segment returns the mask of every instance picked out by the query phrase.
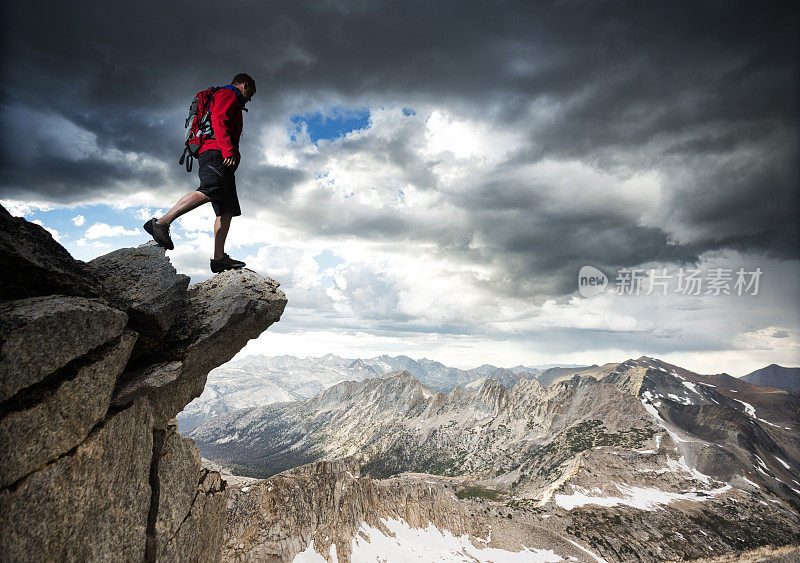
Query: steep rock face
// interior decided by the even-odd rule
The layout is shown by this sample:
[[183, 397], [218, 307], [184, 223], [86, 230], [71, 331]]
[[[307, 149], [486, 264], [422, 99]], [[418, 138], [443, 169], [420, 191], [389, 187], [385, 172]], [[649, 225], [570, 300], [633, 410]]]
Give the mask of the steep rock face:
[[153, 469], [157, 476], [158, 490], [156, 496], [157, 507], [148, 546], [152, 553], [159, 554], [159, 558], [168, 561], [212, 561], [218, 558], [225, 522], [226, 485], [218, 473], [202, 469], [200, 456], [192, 440], [179, 436], [176, 422], [168, 425], [164, 431], [157, 432], [155, 439], [159, 455]]
[[[586, 554], [563, 538], [532, 523], [525, 523], [522, 528], [509, 520], [512, 511], [504, 507], [457, 499], [451, 486], [434, 481], [427, 476], [407, 475], [385, 480], [375, 480], [358, 472], [358, 463], [350, 458], [312, 463], [232, 491], [228, 504], [228, 515], [223, 556], [228, 561], [263, 561], [290, 562], [300, 552], [316, 551], [329, 561], [350, 561], [355, 545], [353, 540], [369, 541], [364, 533], [367, 526], [391, 536], [386, 526], [387, 519], [398, 521], [413, 528], [430, 530], [432, 526], [458, 537], [484, 538], [474, 542], [480, 545], [490, 543], [495, 550], [518, 552], [534, 543], [557, 551], [565, 557], [580, 558]], [[407, 560], [402, 553], [383, 553], [377, 560], [400, 561]], [[490, 560], [506, 560], [502, 552], [494, 551]], [[422, 554], [415, 554], [412, 560], [424, 560]], [[391, 543], [401, 545], [399, 538]], [[368, 560], [362, 555], [358, 560]]]
[[86, 264], [76, 261], [41, 227], [11, 216], [0, 207], [0, 391], [0, 438], [4, 447], [0, 463], [0, 557], [4, 561], [39, 560], [189, 560], [216, 561], [220, 556], [227, 490], [218, 473], [202, 468], [193, 440], [180, 436], [171, 418], [202, 391], [208, 371], [231, 358], [246, 343], [279, 319], [287, 300], [274, 281], [247, 270], [227, 272], [187, 289], [189, 279], [176, 273], [162, 249], [150, 243], [137, 248], [121, 249]]
[[105, 305], [98, 300], [63, 296], [48, 296], [44, 297], [4, 302], [0, 302], [0, 337], [3, 341], [3, 360], [0, 366], [0, 401], [4, 401], [22, 389], [39, 382], [46, 376], [65, 366], [69, 362], [85, 354], [107, 341], [120, 335], [126, 323], [126, 316], [123, 312]]
[[82, 358], [82, 365], [76, 365], [70, 379], [65, 378], [55, 389], [41, 390], [39, 394], [25, 395], [19, 392], [14, 400], [10, 401], [0, 421], [0, 440], [5, 444], [15, 444], [0, 459], [0, 486], [6, 486], [52, 459], [67, 452], [84, 439], [95, 425], [102, 421], [108, 410], [116, 379], [123, 370], [136, 338], [135, 333], [129, 331]]
[[6, 561], [129, 560], [143, 560], [145, 553], [145, 541], [151, 494], [149, 480], [152, 446], [151, 419], [147, 402], [142, 400], [124, 411], [113, 414], [68, 454], [54, 459], [42, 467], [18, 480], [14, 485], [0, 489], [1, 551]]
[[755, 386], [725, 374], [701, 375], [653, 358], [642, 357], [622, 363], [600, 381], [615, 385], [638, 397], [655, 422], [670, 434], [678, 451], [688, 464], [700, 472], [726, 482], [737, 476], [746, 478], [800, 509], [800, 475], [795, 468], [800, 467], [800, 438], [797, 431], [800, 427], [800, 395], [773, 388]]

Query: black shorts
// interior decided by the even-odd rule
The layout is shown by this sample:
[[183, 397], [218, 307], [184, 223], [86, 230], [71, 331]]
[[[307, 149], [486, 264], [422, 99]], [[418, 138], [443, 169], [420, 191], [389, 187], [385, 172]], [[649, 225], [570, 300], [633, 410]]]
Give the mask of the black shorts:
[[209, 149], [200, 153], [198, 159], [198, 171], [200, 182], [200, 186], [197, 190], [210, 198], [216, 215], [231, 214], [235, 216], [242, 215], [236, 191], [234, 168], [223, 164], [223, 156], [220, 150]]

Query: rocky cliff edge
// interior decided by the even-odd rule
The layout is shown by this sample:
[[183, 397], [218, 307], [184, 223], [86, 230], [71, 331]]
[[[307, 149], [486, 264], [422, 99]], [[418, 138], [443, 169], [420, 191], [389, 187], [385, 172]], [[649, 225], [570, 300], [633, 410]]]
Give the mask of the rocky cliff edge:
[[173, 417], [202, 392], [209, 370], [230, 360], [250, 340], [279, 320], [287, 302], [277, 283], [250, 270], [228, 271], [189, 288], [189, 278], [176, 273], [162, 249], [153, 243], [118, 250], [87, 263], [74, 260], [42, 227], [12, 216], [0, 206], [0, 443], [0, 558], [4, 561], [35, 560], [216, 560], [220, 557], [227, 500], [226, 486], [218, 473], [203, 468], [193, 440], [179, 436]]

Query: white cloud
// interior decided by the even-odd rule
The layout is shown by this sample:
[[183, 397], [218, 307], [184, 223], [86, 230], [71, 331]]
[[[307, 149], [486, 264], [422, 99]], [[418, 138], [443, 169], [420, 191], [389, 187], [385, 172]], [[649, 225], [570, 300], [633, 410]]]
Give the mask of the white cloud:
[[84, 225], [85, 221], [85, 217], [82, 215], [78, 215], [74, 217], [73, 216], [72, 221], [75, 225], [79, 227]]
[[55, 208], [53, 204], [46, 202], [25, 202], [17, 200], [0, 200], [0, 204], [13, 216], [22, 217], [26, 217], [35, 212], [40, 211], [49, 211]]
[[86, 230], [85, 238], [90, 239], [95, 239], [107, 237], [141, 235], [142, 233], [136, 230], [128, 230], [123, 227], [118, 225], [112, 226], [105, 223], [95, 223]]
[[75, 242], [76, 246], [90, 248], [99, 250], [103, 250], [111, 248], [110, 244], [95, 240], [88, 240], [85, 238], [80, 238]]
[[511, 152], [523, 145], [525, 139], [519, 130], [504, 129], [485, 121], [457, 117], [445, 109], [433, 109], [425, 122], [425, 145], [421, 148], [428, 157], [435, 156], [441, 158], [444, 153], [450, 153], [458, 160], [474, 159], [481, 165], [499, 162]]
[[134, 215], [137, 219], [142, 221], [146, 221], [152, 218], [153, 216], [151, 209], [148, 207], [144, 207], [134, 211]]

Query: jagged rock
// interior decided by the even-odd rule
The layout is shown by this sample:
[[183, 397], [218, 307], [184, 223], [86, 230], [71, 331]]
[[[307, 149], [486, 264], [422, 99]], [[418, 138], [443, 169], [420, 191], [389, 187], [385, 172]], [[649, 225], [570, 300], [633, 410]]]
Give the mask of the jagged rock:
[[223, 542], [226, 519], [227, 489], [218, 472], [202, 469], [199, 474], [199, 480], [196, 484], [196, 493], [189, 512], [181, 523], [180, 527], [167, 541], [162, 552], [157, 557], [156, 561], [219, 561]]
[[[0, 336], [3, 340], [0, 358], [0, 439], [5, 446], [0, 467], [0, 558], [4, 561], [111, 561], [216, 561], [221, 548], [227, 492], [219, 473], [202, 468], [192, 441], [179, 436], [169, 420], [202, 390], [208, 371], [232, 358], [244, 344], [279, 319], [287, 302], [277, 283], [250, 271], [228, 272], [187, 290], [187, 277], [177, 275], [161, 250], [151, 245], [114, 252], [87, 265], [72, 259], [42, 228], [0, 211]], [[137, 330], [144, 336], [138, 344]]]
[[123, 248], [94, 259], [88, 263], [102, 274], [106, 286], [120, 309], [125, 310], [129, 317], [129, 327], [140, 335], [132, 356], [136, 357], [153, 350], [186, 308], [186, 291], [190, 280], [188, 276], [177, 274], [175, 269], [166, 257], [164, 249], [152, 241], [136, 248]]
[[2, 520], [2, 532], [0, 536], [0, 552], [4, 561], [142, 561], [145, 554], [145, 538], [151, 494], [149, 482], [151, 458], [147, 453], [152, 451], [152, 423], [147, 402], [142, 399], [123, 411], [110, 416], [104, 425], [96, 429], [72, 452], [59, 458], [10, 487], [0, 489], [0, 513]]
[[84, 263], [75, 260], [43, 227], [29, 222], [22, 218], [12, 216], [4, 207], [0, 206], [0, 271], [3, 275], [0, 279], [0, 300], [16, 299], [55, 294], [91, 297], [102, 297], [104, 292], [97, 276], [91, 268]]
[[189, 289], [187, 310], [167, 346], [164, 356], [173, 356], [173, 360], [147, 366], [128, 375], [126, 381], [115, 394], [113, 401], [114, 405], [124, 405], [144, 394], [148, 394], [153, 405], [156, 419], [164, 423], [175, 416], [187, 404], [202, 393], [208, 372], [212, 369], [230, 360], [250, 339], [255, 338], [280, 318], [286, 304], [286, 296], [277, 289], [277, 283], [250, 270], [243, 269], [227, 271]]
[[148, 559], [160, 561], [215, 561], [219, 559], [225, 520], [226, 500], [226, 488], [218, 472], [201, 467], [201, 459], [192, 439], [181, 437], [177, 431], [177, 421], [172, 420], [164, 430], [156, 432], [154, 472], [157, 476], [157, 501], [155, 522], [148, 541]]
[[191, 439], [181, 437], [177, 432], [177, 424], [170, 424], [156, 439], [156, 471], [158, 482], [157, 516], [149, 550], [152, 559], [173, 560], [210, 560], [206, 558], [198, 558], [198, 537], [201, 533], [196, 526], [198, 519], [202, 519], [204, 509], [214, 510], [213, 505], [206, 506], [207, 496], [218, 494], [216, 500], [224, 512], [225, 498], [219, 474], [202, 468], [200, 455]]
[[32, 396], [19, 397], [0, 414], [0, 443], [11, 445], [0, 458], [0, 486], [5, 487], [49, 461], [70, 450], [84, 439], [95, 425], [105, 417], [117, 378], [124, 368], [136, 339], [135, 333], [129, 331], [86, 356], [59, 374], [64, 377], [49, 389], [39, 390]]
[[[231, 491], [223, 559], [227, 561], [272, 561], [289, 562], [313, 542], [315, 551], [326, 560], [333, 544], [339, 561], [350, 561], [354, 538], [362, 539], [363, 524], [383, 530], [389, 536], [382, 519], [400, 519], [413, 528], [429, 529], [434, 526], [457, 537], [466, 534], [474, 538], [491, 538], [492, 547], [518, 552], [524, 545], [539, 544], [558, 551], [566, 557], [586, 555], [562, 538], [529, 522], [524, 536], [496, 509], [491, 513], [481, 504], [458, 500], [450, 489], [428, 476], [376, 480], [358, 473], [358, 464], [349, 458], [312, 463], [280, 474], [268, 479]], [[406, 559], [403, 555], [387, 553], [383, 556], [389, 561]], [[494, 552], [489, 560], [505, 560], [501, 552]]]
[[196, 497], [201, 470], [201, 459], [192, 439], [181, 437], [178, 433], [175, 425], [170, 424], [161, 434], [155, 449], [157, 453], [157, 471], [159, 492], [157, 516], [155, 527], [156, 552], [160, 553], [166, 544], [177, 532], [190, 511]]
[[120, 335], [128, 318], [123, 312], [109, 307], [97, 300], [79, 297], [49, 296], [0, 303], [0, 341], [2, 348], [0, 367], [0, 401], [5, 401], [20, 390], [37, 383], [76, 358]]

